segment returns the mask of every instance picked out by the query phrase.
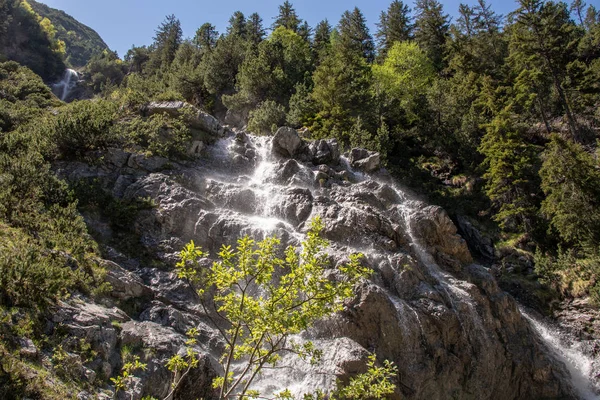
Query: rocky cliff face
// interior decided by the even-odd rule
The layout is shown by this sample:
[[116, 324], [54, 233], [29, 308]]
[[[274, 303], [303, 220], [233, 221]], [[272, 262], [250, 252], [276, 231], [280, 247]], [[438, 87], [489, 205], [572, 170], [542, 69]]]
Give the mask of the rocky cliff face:
[[[325, 352], [321, 364], [312, 366], [287, 355], [282, 361], [282, 370], [266, 371], [256, 385], [265, 394], [288, 386], [297, 394], [317, 388], [329, 389], [338, 377], [343, 380], [364, 369], [368, 352], [375, 352], [379, 360], [390, 359], [398, 366], [396, 399], [503, 399], [574, 398], [564, 366], [547, 355], [546, 350], [520, 313], [514, 300], [502, 291], [486, 268], [473, 263], [469, 250], [443, 209], [422, 202], [401, 188], [380, 168], [378, 155], [360, 149], [343, 158], [335, 141], [304, 142], [292, 129], [282, 128], [273, 139], [214, 129], [216, 144], [197, 146], [198, 159], [182, 164], [127, 153], [114, 148], [98, 158], [97, 164], [67, 163], [56, 165], [57, 172], [69, 180], [94, 179], [115, 197], [123, 199], [150, 198], [156, 206], [140, 212], [132, 228], [139, 237], [142, 249], [162, 262], [160, 266], [106, 247], [108, 278], [114, 289], [102, 304], [91, 304], [84, 299], [62, 307], [54, 321], [75, 335], [87, 338], [99, 355], [85, 367], [107, 377], [115, 374], [121, 366], [120, 349], [124, 346], [139, 354], [151, 354], [148, 369], [136, 378], [132, 397], [138, 399], [145, 395], [167, 396], [171, 379], [163, 363], [172, 355], [184, 349], [185, 331], [194, 326], [200, 327], [201, 339], [196, 349], [204, 355], [201, 362], [176, 393], [175, 398], [188, 399], [214, 397], [210, 382], [219, 371], [215, 358], [223, 344], [215, 330], [201, 312], [194, 290], [176, 277], [172, 269], [182, 246], [191, 239], [214, 255], [223, 244], [232, 244], [246, 233], [260, 239], [268, 235], [277, 235], [285, 245], [299, 245], [309, 221], [318, 214], [324, 221], [332, 269], [351, 252], [364, 252], [364, 260], [375, 272], [371, 279], [357, 288], [356, 295], [342, 313], [320, 323], [302, 337], [313, 339]], [[99, 215], [86, 215], [90, 228], [99, 237], [110, 238], [113, 233]]]

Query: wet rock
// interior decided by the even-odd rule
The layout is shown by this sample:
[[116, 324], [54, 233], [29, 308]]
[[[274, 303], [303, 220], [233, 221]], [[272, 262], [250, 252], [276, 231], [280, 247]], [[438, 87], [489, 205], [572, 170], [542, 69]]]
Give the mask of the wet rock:
[[427, 206], [415, 215], [411, 222], [413, 233], [436, 259], [439, 263], [459, 272], [462, 266], [472, 262], [472, 258], [465, 241], [457, 233], [457, 229], [447, 214], [441, 207], [435, 206]]
[[288, 189], [277, 206], [277, 214], [294, 225], [294, 226], [298, 226], [308, 219], [307, 218], [311, 215], [313, 197], [310, 190], [301, 188], [291, 188], [293, 189]]
[[323, 164], [338, 164], [340, 155], [339, 146], [336, 139], [329, 139], [327, 140], [319, 140], [312, 142], [309, 146], [309, 153], [312, 155], [311, 159], [312, 163], [316, 165]]
[[366, 172], [373, 172], [379, 169], [381, 160], [380, 158], [380, 154], [376, 152], [372, 152], [365, 149], [357, 148], [353, 148], [350, 153], [350, 162], [352, 167]]
[[297, 133], [297, 131], [289, 127], [280, 127], [273, 138], [272, 145], [273, 153], [282, 157], [290, 158], [300, 153], [304, 146], [304, 143]]
[[493, 262], [495, 258], [494, 243], [489, 237], [483, 236], [479, 230], [473, 226], [473, 224], [465, 217], [459, 214], [456, 219], [458, 230], [463, 238], [466, 240], [469, 247], [473, 252], [481, 257], [485, 262]]

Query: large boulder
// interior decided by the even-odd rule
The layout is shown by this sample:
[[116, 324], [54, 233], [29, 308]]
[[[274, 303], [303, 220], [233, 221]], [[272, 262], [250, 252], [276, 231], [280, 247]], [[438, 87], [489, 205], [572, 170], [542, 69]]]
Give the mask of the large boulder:
[[430, 253], [434, 256], [437, 262], [456, 271], [473, 261], [466, 242], [461, 236], [457, 234], [457, 228], [444, 210], [438, 206], [427, 206], [415, 214], [411, 221], [411, 226], [412, 232], [417, 239], [426, 249]]
[[273, 153], [281, 157], [292, 158], [297, 155], [300, 154], [305, 145], [295, 129], [288, 127], [280, 127], [273, 138], [272, 145]]
[[374, 172], [380, 168], [381, 160], [380, 154], [377, 152], [368, 151], [368, 150], [360, 148], [353, 148], [350, 153], [350, 162], [352, 167], [366, 172]]
[[337, 164], [339, 160], [340, 155], [339, 146], [336, 139], [329, 139], [327, 140], [319, 140], [312, 142], [309, 146], [309, 152], [311, 156], [311, 160], [313, 164], [317, 165], [324, 164]]

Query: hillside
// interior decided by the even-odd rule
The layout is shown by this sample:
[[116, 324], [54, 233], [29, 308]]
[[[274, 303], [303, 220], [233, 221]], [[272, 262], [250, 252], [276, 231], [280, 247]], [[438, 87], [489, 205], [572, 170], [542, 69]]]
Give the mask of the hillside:
[[34, 0], [28, 0], [34, 11], [41, 16], [50, 20], [56, 29], [56, 38], [65, 42], [66, 48], [66, 63], [74, 68], [79, 68], [85, 66], [93, 56], [109, 49], [107, 45], [96, 31], [78, 21], [63, 11], [55, 9]]
[[312, 29], [286, 0], [268, 28], [259, 15], [234, 12], [223, 35], [209, 22], [200, 25], [193, 38], [184, 39], [180, 21], [170, 14], [157, 29], [151, 46], [132, 47], [122, 60], [108, 50], [92, 57], [58, 99], [48, 86], [66, 66], [67, 45], [58, 35], [60, 19], [41, 16], [27, 0], [0, 1], [0, 399], [246, 399], [251, 398], [366, 399], [596, 400], [600, 394], [600, 67], [600, 11], [579, 1], [519, 0], [507, 18], [495, 13], [485, 0], [460, 8], [460, 18], [453, 22], [437, 0], [416, 0], [414, 8], [395, 0], [382, 13], [373, 37], [359, 8], [346, 11], [334, 27], [326, 19]]

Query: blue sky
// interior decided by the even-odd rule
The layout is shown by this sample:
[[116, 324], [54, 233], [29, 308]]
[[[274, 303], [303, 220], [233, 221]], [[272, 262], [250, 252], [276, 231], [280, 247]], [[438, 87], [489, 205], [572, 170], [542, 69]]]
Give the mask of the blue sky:
[[[257, 2], [238, 0], [122, 0], [39, 0], [51, 7], [63, 10], [81, 22], [96, 30], [110, 47], [122, 57], [132, 45], [147, 45], [151, 43], [156, 28], [168, 14], [174, 14], [180, 19], [185, 37], [192, 37], [198, 27], [205, 22], [209, 22], [216, 26], [220, 33], [224, 32], [230, 17], [237, 9], [248, 15], [257, 11], [263, 19], [265, 27], [269, 27], [278, 11], [278, 7], [285, 0], [265, 0]], [[351, 2], [340, 0], [304, 0], [292, 2], [300, 18], [304, 19], [313, 27], [321, 20], [327, 18], [332, 25], [337, 24], [342, 13], [356, 6], [360, 8], [367, 20], [373, 35], [375, 31], [375, 24], [381, 11], [387, 9], [391, 0], [355, 0]], [[496, 12], [504, 15], [516, 8], [515, 0], [487, 0]], [[445, 12], [452, 16], [456, 15], [459, 3], [475, 4], [477, 0], [451, 0], [443, 1]], [[407, 5], [413, 6], [411, 1], [405, 1]]]

